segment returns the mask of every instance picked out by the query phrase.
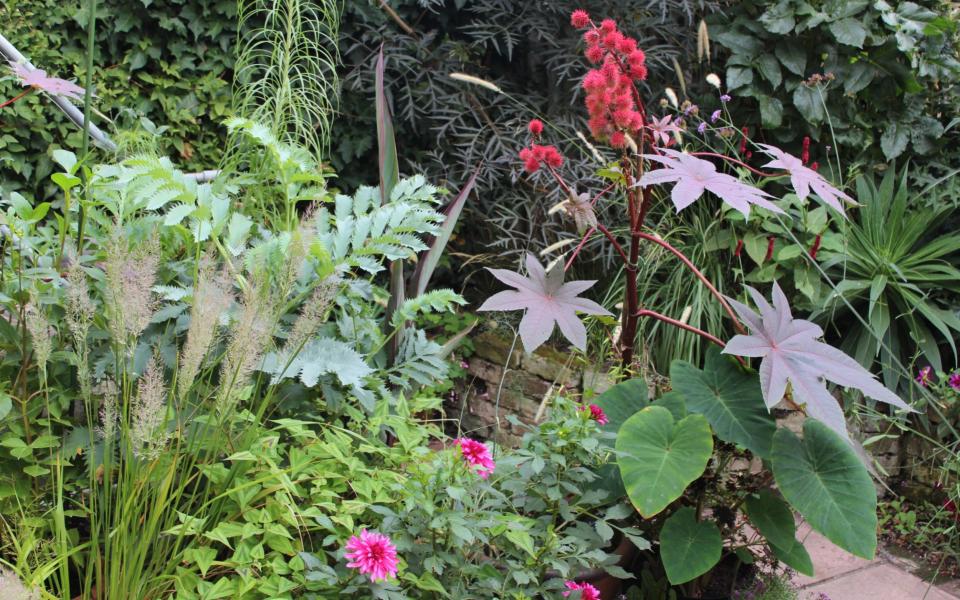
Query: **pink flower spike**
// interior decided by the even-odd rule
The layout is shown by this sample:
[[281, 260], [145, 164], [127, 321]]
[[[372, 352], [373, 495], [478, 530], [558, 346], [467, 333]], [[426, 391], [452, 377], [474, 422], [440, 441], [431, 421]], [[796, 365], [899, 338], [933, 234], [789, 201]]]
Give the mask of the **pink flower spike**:
[[468, 438], [458, 438], [455, 443], [460, 449], [461, 453], [465, 460], [473, 466], [481, 479], [487, 479], [495, 468], [495, 463], [488, 447], [484, 443]]
[[814, 170], [805, 166], [802, 160], [787, 153], [774, 146], [763, 144], [758, 144], [764, 153], [775, 159], [763, 167], [784, 169], [789, 172], [793, 189], [801, 201], [806, 199], [811, 190], [816, 194], [827, 204], [844, 215], [842, 200], [852, 205], [857, 205], [855, 201], [846, 194], [833, 186], [821, 175]]
[[346, 567], [358, 569], [360, 573], [369, 575], [373, 582], [383, 581], [396, 576], [399, 563], [395, 547], [388, 536], [363, 529], [359, 536], [352, 536], [346, 544], [347, 552], [344, 557], [349, 560]]
[[955, 390], [960, 391], [960, 372], [953, 372], [948, 379], [949, 386]]
[[710, 191], [747, 218], [752, 204], [780, 214], [785, 212], [769, 201], [770, 195], [727, 174], [718, 173], [714, 164], [686, 153], [662, 147], [660, 155], [643, 154], [643, 158], [663, 164], [664, 168], [647, 171], [635, 185], [641, 187], [676, 182], [670, 195], [678, 213], [701, 197], [705, 191]]
[[30, 87], [44, 91], [51, 94], [63, 96], [77, 101], [82, 100], [85, 92], [84, 88], [63, 79], [48, 76], [44, 70], [38, 69], [32, 69], [21, 63], [11, 63], [11, 67], [14, 73], [20, 80], [23, 87]]
[[587, 583], [580, 583], [573, 581], [566, 581], [565, 585], [569, 591], [563, 593], [563, 597], [569, 597], [572, 591], [580, 591], [582, 600], [600, 600], [601, 596], [599, 590], [591, 584]]
[[926, 366], [919, 370], [918, 374], [915, 379], [922, 387], [926, 387], [930, 383], [932, 371], [932, 366]]

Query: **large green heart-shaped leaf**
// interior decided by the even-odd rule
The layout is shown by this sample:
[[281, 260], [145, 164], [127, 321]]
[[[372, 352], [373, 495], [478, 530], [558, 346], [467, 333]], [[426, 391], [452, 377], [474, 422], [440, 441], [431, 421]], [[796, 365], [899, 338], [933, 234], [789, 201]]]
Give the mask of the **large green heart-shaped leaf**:
[[618, 383], [595, 398], [593, 402], [603, 410], [608, 419], [608, 423], [601, 428], [614, 433], [618, 432], [623, 423], [635, 413], [649, 405], [647, 384], [643, 379], [635, 378]]
[[764, 458], [768, 458], [776, 424], [765, 405], [758, 377], [744, 372], [730, 359], [712, 348], [707, 354], [706, 363], [702, 371], [688, 362], [676, 360], [671, 364], [670, 374], [673, 387], [683, 395], [688, 411], [705, 416], [718, 436], [725, 441], [737, 444]]
[[709, 424], [702, 415], [690, 415], [676, 423], [668, 409], [658, 406], [650, 406], [636, 413], [625, 422], [619, 431], [615, 445], [622, 479], [630, 500], [644, 517], [648, 518], [660, 512], [673, 501], [682, 495], [687, 486], [702, 474], [712, 453], [713, 439]]
[[786, 564], [801, 573], [809, 576], [813, 576], [813, 567], [811, 559], [803, 545], [796, 538], [796, 527], [793, 514], [788, 504], [768, 489], [763, 489], [755, 496], [748, 496], [743, 506], [751, 523], [763, 535], [776, 556]]
[[804, 424], [802, 440], [786, 428], [779, 429], [772, 440], [771, 467], [778, 487], [785, 498], [807, 521], [810, 525], [840, 547], [858, 556], [872, 560], [876, 551], [876, 492], [868, 472], [853, 450], [839, 435], [817, 420], [807, 419]]
[[707, 572], [720, 561], [723, 544], [720, 533], [715, 524], [708, 521], [697, 521], [694, 509], [690, 507], [685, 507], [678, 510], [665, 521], [660, 534], [660, 553], [667, 577], [672, 584], [677, 585], [687, 582]]

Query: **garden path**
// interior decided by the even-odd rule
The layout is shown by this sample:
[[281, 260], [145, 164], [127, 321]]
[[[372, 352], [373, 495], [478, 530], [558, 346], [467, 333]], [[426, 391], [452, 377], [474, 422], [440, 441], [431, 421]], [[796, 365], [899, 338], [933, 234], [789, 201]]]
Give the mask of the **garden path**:
[[801, 590], [801, 600], [910, 600], [960, 600], [960, 581], [936, 585], [922, 579], [908, 570], [909, 563], [880, 551], [875, 559], [869, 561], [852, 555], [840, 549], [805, 524], [799, 526], [798, 536], [803, 542], [811, 557], [816, 575], [812, 577], [797, 575], [793, 581]]

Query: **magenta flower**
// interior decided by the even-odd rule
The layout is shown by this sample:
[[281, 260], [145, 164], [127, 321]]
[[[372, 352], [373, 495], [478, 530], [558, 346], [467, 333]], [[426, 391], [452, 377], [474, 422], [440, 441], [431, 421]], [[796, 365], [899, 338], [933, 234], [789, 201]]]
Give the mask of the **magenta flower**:
[[369, 575], [373, 582], [382, 581], [396, 576], [399, 562], [395, 547], [388, 536], [363, 529], [359, 536], [352, 536], [346, 545], [347, 552], [345, 558], [351, 561], [346, 565], [350, 568], [358, 569], [360, 573]]
[[462, 456], [470, 465], [474, 467], [481, 479], [487, 479], [495, 468], [495, 463], [489, 449], [484, 443], [468, 438], [459, 438], [455, 442], [460, 449]]
[[20, 79], [21, 83], [24, 87], [32, 87], [49, 93], [54, 95], [58, 95], [77, 100], [82, 100], [85, 92], [84, 88], [63, 79], [48, 76], [44, 70], [38, 69], [32, 69], [20, 63], [11, 63], [11, 67], [15, 75]]
[[707, 123], [704, 121], [698, 125], [697, 130], [698, 133], [702, 134], [706, 131], [707, 127]]
[[573, 581], [566, 581], [565, 584], [569, 591], [563, 593], [564, 598], [570, 596], [572, 591], [581, 591], [581, 600], [600, 600], [601, 596], [599, 590], [591, 584], [587, 583], [580, 583]]
[[731, 96], [727, 94], [724, 94], [720, 96], [720, 98], [721, 102], [726, 103], [731, 101], [732, 100]]
[[844, 193], [833, 186], [821, 175], [814, 170], [805, 166], [801, 160], [773, 146], [765, 144], [758, 144], [762, 151], [775, 159], [763, 166], [771, 168], [779, 168], [790, 172], [791, 184], [800, 200], [805, 200], [812, 189], [825, 203], [842, 213], [844, 212], [841, 200], [851, 204], [857, 204], [854, 200]]
[[716, 123], [716, 121], [720, 119], [721, 115], [721, 110], [718, 109], [713, 112], [710, 117], [711, 123]]
[[751, 204], [782, 214], [782, 210], [766, 199], [772, 196], [729, 175], [718, 173], [714, 164], [686, 153], [670, 149], [661, 149], [662, 155], [642, 155], [646, 159], [664, 164], [664, 168], [649, 171], [635, 184], [641, 187], [672, 182], [676, 182], [671, 194], [671, 198], [678, 212], [691, 204], [703, 195], [704, 191], [709, 191], [721, 198], [726, 203], [748, 217]]
[[675, 133], [680, 134], [680, 129], [678, 123], [672, 120], [672, 115], [666, 115], [660, 119], [652, 118], [646, 126], [652, 133], [655, 141], [658, 137], [662, 145], [666, 146], [671, 143], [672, 135]]
[[609, 421], [602, 408], [595, 404], [590, 404], [587, 406], [581, 406], [580, 410], [589, 410], [592, 419], [602, 426], [608, 423]]
[[931, 380], [932, 368], [931, 366], [926, 366], [919, 370], [918, 374], [915, 379], [917, 383], [923, 387], [927, 387]]
[[960, 372], [954, 372], [949, 376], [948, 381], [949, 386], [955, 390], [960, 391]]

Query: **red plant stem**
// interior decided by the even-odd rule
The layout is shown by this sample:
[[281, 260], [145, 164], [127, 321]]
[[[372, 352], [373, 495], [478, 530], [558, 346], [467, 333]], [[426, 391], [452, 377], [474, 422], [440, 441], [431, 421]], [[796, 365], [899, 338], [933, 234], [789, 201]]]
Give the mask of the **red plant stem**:
[[586, 242], [592, 234], [596, 231], [596, 227], [592, 227], [587, 230], [581, 239], [574, 251], [571, 255], [564, 267], [564, 271], [568, 271], [573, 262], [579, 254]]
[[722, 348], [724, 348], [726, 344], [718, 338], [709, 333], [699, 329], [681, 321], [672, 318], [652, 310], [644, 309], [640, 309], [633, 315], [637, 317], [650, 317], [687, 331], [698, 335], [716, 344]]
[[733, 157], [718, 153], [706, 152], [694, 152], [690, 155], [719, 158], [743, 167], [755, 174], [762, 177], [779, 177], [789, 175], [787, 171], [776, 173], [768, 173], [757, 169]]
[[730, 305], [723, 296], [710, 281], [693, 263], [693, 262], [680, 251], [664, 240], [658, 237], [642, 232], [636, 232], [639, 237], [656, 244], [662, 247], [673, 254], [688, 268], [689, 268], [717, 299], [732, 320], [738, 332], [742, 334], [746, 334], [746, 331]]
[[26, 96], [33, 91], [34, 88], [30, 87], [24, 91], [20, 94], [11, 99], [4, 102], [0, 105], [0, 109], [4, 108], [12, 104], [17, 101]]
[[821, 243], [821, 238], [822, 236], [818, 233], [813, 244], [809, 251], [809, 255], [811, 259], [816, 260], [818, 251], [820, 247]]
[[766, 254], [764, 260], [764, 262], [771, 260], [773, 256], [775, 243], [775, 236], [768, 236], [767, 240], [768, 244]]
[[608, 229], [603, 225], [598, 223], [597, 227], [607, 238], [613, 246], [616, 251], [618, 252], [625, 263], [629, 268], [632, 264], [622, 247]]

